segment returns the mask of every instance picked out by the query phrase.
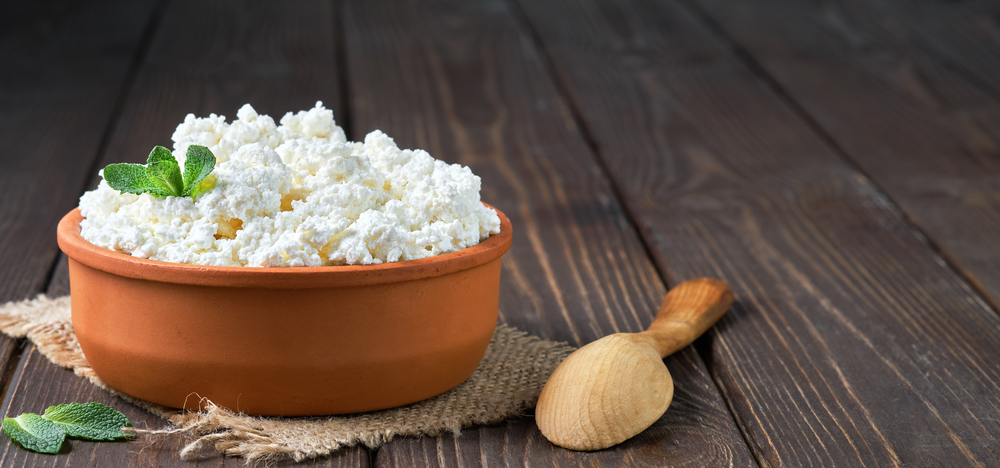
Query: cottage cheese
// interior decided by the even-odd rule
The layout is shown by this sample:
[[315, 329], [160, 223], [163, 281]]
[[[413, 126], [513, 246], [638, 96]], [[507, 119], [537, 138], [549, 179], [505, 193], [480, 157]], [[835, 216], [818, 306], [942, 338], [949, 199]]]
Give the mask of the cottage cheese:
[[500, 231], [498, 215], [480, 203], [480, 179], [469, 168], [437, 160], [423, 150], [400, 150], [389, 136], [377, 130], [367, 135], [363, 142], [347, 142], [343, 129], [335, 124], [332, 112], [318, 102], [313, 109], [283, 116], [278, 126], [268, 115], [259, 115], [248, 103], [237, 112], [237, 120], [227, 124], [225, 117], [213, 114], [203, 119], [189, 114], [172, 135], [175, 158], [182, 164], [189, 144], [206, 145], [215, 155], [214, 188], [196, 196], [156, 198], [148, 194], [136, 195], [116, 191], [102, 181], [98, 188], [81, 196], [81, 236], [95, 245], [143, 258], [179, 263], [228, 266], [309, 266], [382, 263], [422, 258], [469, 247]]

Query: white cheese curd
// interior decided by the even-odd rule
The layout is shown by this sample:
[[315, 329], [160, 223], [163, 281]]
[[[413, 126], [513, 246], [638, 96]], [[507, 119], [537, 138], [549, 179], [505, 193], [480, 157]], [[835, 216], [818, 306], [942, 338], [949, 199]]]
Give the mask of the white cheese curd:
[[373, 264], [422, 258], [471, 247], [499, 230], [498, 214], [480, 204], [480, 179], [466, 167], [437, 160], [423, 150], [400, 150], [389, 136], [377, 130], [366, 136], [364, 142], [347, 142], [343, 129], [335, 124], [332, 112], [318, 102], [312, 110], [286, 114], [277, 126], [271, 117], [259, 114], [248, 104], [243, 106], [232, 123], [214, 114], [201, 119], [189, 114], [172, 135], [174, 156], [182, 166], [187, 148], [193, 144], [207, 146], [218, 159], [211, 176], [215, 186], [194, 198], [122, 194], [102, 181], [98, 188], [81, 196], [81, 235], [92, 244], [142, 258], [187, 264], [262, 267]]

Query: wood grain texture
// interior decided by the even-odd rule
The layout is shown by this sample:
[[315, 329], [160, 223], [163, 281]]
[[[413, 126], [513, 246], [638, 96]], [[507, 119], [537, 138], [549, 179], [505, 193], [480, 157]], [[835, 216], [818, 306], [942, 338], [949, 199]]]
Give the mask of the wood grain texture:
[[[719, 276], [734, 287], [738, 304], [716, 325], [712, 346], [700, 347], [761, 466], [994, 466], [997, 462], [1000, 373], [993, 358], [1000, 350], [1000, 319], [904, 220], [903, 214], [838, 154], [782, 99], [689, 11], [673, 3], [594, 1], [520, 2], [554, 62], [660, 267], [679, 277]], [[612, 60], [632, 57], [624, 67]]]
[[[234, 118], [236, 110], [248, 101], [260, 112], [280, 118], [285, 112], [311, 108], [319, 99], [336, 113], [340, 112], [333, 25], [335, 12], [330, 2], [318, 0], [279, 4], [271, 2], [220, 2], [174, 1], [168, 5], [122, 110], [109, 142], [96, 167], [102, 167], [111, 162], [143, 162], [154, 144], [169, 146], [173, 128], [190, 112], [202, 117], [213, 111]], [[46, 406], [71, 401], [101, 401], [122, 411], [139, 427], [162, 428], [165, 422], [94, 386], [64, 369], [55, 367], [29, 347], [22, 357], [4, 402], [4, 415], [43, 411]], [[209, 454], [195, 463], [182, 462], [176, 454], [186, 441], [181, 435], [152, 440], [144, 438], [130, 443], [94, 443], [71, 441], [72, 451], [57, 458], [40, 458], [10, 444], [1, 447], [0, 466], [33, 466], [47, 462], [67, 467], [94, 463], [98, 466], [242, 466], [243, 461]], [[311, 466], [367, 466], [370, 452], [362, 447], [340, 451], [336, 456], [305, 464]], [[69, 292], [64, 259], [56, 268], [49, 290], [50, 296]], [[74, 176], [79, 178], [73, 194], [74, 198], [87, 181], [90, 189], [100, 180], [86, 168], [76, 168]], [[75, 198], [59, 211], [65, 214], [75, 203]], [[54, 249], [56, 244], [50, 238], [43, 243]]]
[[74, 205], [86, 180], [84, 174], [93, 164], [127, 74], [152, 11], [153, 2], [100, 1], [83, 4], [75, 2], [43, 1], [39, 2], [11, 2], [0, 17], [0, 145], [0, 182], [6, 194], [0, 212], [0, 301], [24, 299], [42, 291], [58, 251], [54, 242], [56, 222]]
[[699, 278], [686, 281], [673, 287], [665, 297], [652, 323], [646, 331], [635, 333], [618, 333], [606, 336], [577, 349], [560, 364], [550, 376], [538, 398], [535, 413], [536, 424], [544, 436], [556, 445], [574, 450], [592, 451], [607, 448], [625, 441], [655, 423], [666, 411], [671, 401], [674, 388], [672, 379], [662, 359], [689, 345], [708, 330], [732, 306], [733, 294], [727, 285], [715, 278]]
[[[170, 138], [176, 126], [190, 113], [203, 118], [212, 113], [226, 116], [228, 122], [236, 118], [236, 112], [243, 104], [250, 103], [258, 113], [270, 115], [277, 121], [286, 113], [312, 108], [318, 100], [337, 115], [341, 115], [333, 29], [334, 13], [332, 3], [322, 0], [311, 0], [279, 5], [267, 2], [222, 1], [218, 2], [174, 1], [164, 13], [161, 30], [153, 39], [149, 51], [127, 100], [120, 119], [116, 123], [108, 149], [100, 162], [99, 168], [111, 162], [144, 162], [153, 145], [172, 146]], [[95, 173], [90, 189], [99, 181]]]
[[[24, 299], [43, 291], [58, 251], [55, 241], [55, 228], [60, 217], [74, 205], [112, 119], [116, 102], [127, 81], [127, 76], [153, 11], [154, 1], [98, 1], [85, 3], [56, 1], [4, 2], [0, 22], [0, 181], [5, 194], [0, 213], [0, 302]], [[5, 394], [22, 351], [20, 342], [0, 335], [0, 376]]]
[[[939, 0], [912, 2], [897, 0], [876, 1], [870, 0], [852, 0], [831, 7], [847, 14], [845, 24], [858, 27], [858, 21], [869, 22], [881, 30], [883, 34], [904, 42], [932, 56], [944, 66], [961, 74], [971, 82], [994, 97], [1000, 97], [1000, 23], [997, 19], [1000, 14], [1000, 4], [990, 0], [971, 0], [955, 1]], [[863, 8], [864, 14], [853, 14]]]
[[[918, 42], [929, 37], [926, 30], [917, 38], [889, 33], [903, 27], [894, 24], [914, 12], [889, 13], [855, 1], [823, 8], [803, 2], [789, 8], [778, 8], [776, 2], [759, 2], [756, 8], [732, 8], [730, 2], [706, 0], [699, 3], [718, 22], [843, 149], [941, 249], [943, 254], [972, 284], [989, 297], [995, 310], [1000, 303], [1000, 250], [994, 240], [1000, 227], [1000, 142], [996, 135], [1000, 102], [964, 74], [955, 72], [948, 64], [923, 52]], [[991, 65], [984, 61], [979, 68], [988, 69]], [[790, 17], [798, 27], [788, 27]]]
[[[515, 228], [515, 242], [503, 261], [500, 310], [504, 322], [538, 336], [582, 344], [616, 331], [639, 331], [647, 327], [665, 290], [614, 193], [551, 80], [543, 60], [505, 2], [347, 2], [344, 14], [354, 140], [375, 129], [382, 129], [404, 148], [425, 148], [435, 157], [469, 166], [483, 181], [482, 198], [508, 214]], [[477, 437], [405, 439], [394, 441], [376, 452], [377, 466], [531, 465], [538, 466], [619, 463], [624, 459], [638, 465], [753, 466], [753, 462], [698, 358], [690, 348], [666, 360], [678, 389], [674, 405], [657, 424], [625, 445], [595, 454], [577, 454], [553, 447], [542, 439], [530, 418], [510, 425], [464, 431]]]
[[[530, 415], [498, 424], [465, 429], [457, 436], [399, 440], [377, 452], [376, 466], [427, 467], [549, 467], [553, 466], [612, 467], [678, 467], [697, 468], [723, 466], [756, 466], [753, 461], [741, 462], [747, 455], [745, 446], [706, 443], [705, 433], [729, 433], [731, 422], [704, 411], [704, 407], [715, 403], [704, 400], [715, 388], [709, 380], [700, 388], [688, 384], [675, 386], [674, 399], [666, 415], [639, 435], [619, 445], [596, 452], [573, 452], [553, 445], [542, 435]], [[701, 371], [703, 364], [696, 353], [682, 352], [665, 361], [672, 375]]]
[[[142, 436], [133, 441], [97, 442], [69, 439], [58, 456], [35, 453], [22, 449], [14, 443], [5, 441], [0, 447], [0, 466], [21, 467], [73, 467], [78, 466], [154, 468], [180, 466], [245, 467], [245, 460], [238, 458], [225, 458], [209, 453], [194, 461], [185, 462], [178, 459], [178, 453], [189, 440], [179, 436]], [[6, 415], [15, 416], [25, 412], [42, 413], [48, 406], [69, 402], [101, 402], [123, 412], [136, 427], [146, 429], [169, 429], [165, 421], [152, 416], [144, 410], [93, 385], [70, 370], [54, 366], [31, 345], [25, 350], [19, 367], [8, 390], [2, 410]], [[368, 451], [359, 449], [350, 449], [338, 452], [330, 457], [306, 463], [283, 462], [268, 466], [355, 467], [368, 465]]]
[[656, 351], [646, 343], [626, 339], [637, 334], [612, 334], [581, 347], [563, 361], [552, 374], [538, 398], [535, 414], [536, 425], [543, 435], [554, 444], [571, 450], [594, 451], [620, 444], [638, 434], [660, 419], [670, 404], [674, 388], [670, 374]]

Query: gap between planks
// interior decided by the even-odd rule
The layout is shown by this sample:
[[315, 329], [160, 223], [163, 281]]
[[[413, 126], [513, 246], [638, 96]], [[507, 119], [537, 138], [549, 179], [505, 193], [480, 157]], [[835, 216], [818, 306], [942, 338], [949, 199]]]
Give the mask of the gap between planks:
[[[115, 124], [121, 115], [125, 100], [135, 81], [141, 64], [145, 59], [146, 53], [160, 23], [162, 14], [170, 0], [158, 0], [154, 6], [123, 79], [123, 83], [116, 98], [100, 138], [90, 166], [76, 192], [81, 195], [85, 192], [91, 178], [87, 174], [94, 174], [98, 169], [101, 156], [107, 149]], [[25, 349], [30, 345], [26, 338], [12, 339], [11, 353], [0, 376], [4, 399], [3, 403], [8, 404], [7, 393], [11, 383], [20, 366], [21, 361], [25, 356]], [[60, 251], [54, 258], [42, 284], [42, 292], [48, 291], [52, 287], [57, 270], [64, 254]]]
[[[113, 105], [112, 110], [102, 132], [94, 158], [77, 191], [80, 196], [87, 191], [94, 175], [96, 175], [107, 151], [117, 124], [122, 115], [129, 96], [136, 82], [143, 65], [146, 61], [150, 47], [160, 28], [165, 11], [169, 8], [171, 0], [157, 0], [123, 79], [123, 83]], [[349, 99], [349, 89], [347, 82], [345, 37], [343, 31], [343, 2], [339, 0], [330, 0], [331, 10], [330, 20], [335, 33], [331, 40], [338, 69], [338, 78], [342, 86], [338, 114], [344, 117], [337, 123], [347, 132], [351, 131], [350, 125], [352, 112]], [[11, 404], [7, 392], [16, 375], [26, 364], [21, 362], [30, 356], [25, 350], [32, 345], [24, 338], [11, 340], [13, 344], [10, 356], [0, 377], [3, 388], [4, 405]], [[46, 291], [50, 291], [55, 283], [55, 276], [65, 255], [60, 251], [55, 258], [43, 284]], [[367, 456], [367, 467], [374, 468], [377, 449], [361, 447]]]
[[[569, 106], [574, 122], [602, 172], [602, 176], [608, 180], [617, 203], [622, 206], [632, 229], [639, 234], [638, 238], [648, 258], [655, 258], [650, 243], [637, 222], [633, 207], [618, 186], [601, 153], [601, 149], [583, 117], [581, 108], [570, 92], [565, 79], [559, 71], [551, 54], [534, 25], [522, 8], [518, 0], [508, 0], [514, 17], [528, 33], [534, 47], [538, 52], [559, 96]], [[703, 337], [696, 340], [691, 344], [705, 365], [718, 393], [722, 398], [733, 424], [737, 429], [745, 445], [753, 453], [751, 441], [745, 427], [739, 423], [732, 401], [714, 369], [714, 361], [709, 350], [710, 341]], [[659, 277], [669, 291], [674, 280], [666, 269], [661, 267], [659, 262], [652, 262]], [[762, 74], [779, 95], [788, 100], [787, 96], [777, 83], [753, 62], [751, 68], [755, 74]], [[758, 467], [763, 467], [762, 461], [755, 456], [751, 458]], [[711, 23], [708, 28], [718, 34], [718, 27]], [[816, 128], [815, 122], [808, 118], [807, 122], [810, 127]], [[795, 104], [795, 112], [803, 116], [803, 111]], [[834, 143], [835, 151], [843, 155], [843, 151]], [[825, 133], [821, 133], [826, 141], [833, 143]], [[723, 36], [729, 44], [736, 45], [727, 37]], [[740, 57], [741, 61], [753, 60], [748, 57]], [[706, 21], [698, 15], [698, 20]], [[881, 192], [881, 187], [875, 186]], [[908, 217], [907, 222], [912, 225]]]
[[[678, 4], [689, 11], [706, 29], [731, 48], [732, 55], [766, 86], [799, 118], [842, 160], [853, 170], [862, 175], [880, 196], [889, 202], [891, 210], [897, 212], [912, 232], [955, 274], [988, 306], [994, 314], [1000, 316], [1000, 304], [994, 301], [980, 281], [970, 272], [961, 267], [961, 262], [937, 241], [913, 219], [878, 181], [825, 129], [816, 120], [786, 89], [779, 81], [769, 74], [759, 61], [731, 35], [706, 11], [691, 0], [677, 0]], [[959, 66], [942, 60], [942, 64], [954, 68]], [[962, 77], [968, 79], [967, 73], [962, 72]], [[969, 81], [979, 87], [978, 81]], [[935, 54], [927, 53], [933, 57], [940, 60]]]
[[[601, 154], [601, 149], [584, 119], [579, 105], [568, 90], [569, 88], [563, 76], [559, 71], [549, 51], [536, 28], [522, 8], [518, 0], [508, 0], [513, 17], [527, 33], [531, 40], [533, 46], [542, 58], [543, 67], [553, 83], [557, 96], [564, 101], [569, 109], [573, 121], [584, 141], [591, 151], [590, 155], [601, 171], [601, 176], [607, 180], [616, 203], [622, 206], [631, 229], [638, 234], [638, 238], [647, 257], [651, 259], [655, 258], [652, 249], [635, 217], [633, 208], [618, 186]], [[651, 262], [660, 280], [669, 291], [674, 281], [667, 270], [661, 268], [656, 262]]]
[[[162, 19], [162, 15], [171, 0], [157, 0], [153, 8], [124, 77], [122, 85], [113, 105], [90, 166], [85, 173], [80, 186], [77, 191], [78, 196], [82, 196], [87, 190], [88, 185], [100, 169], [100, 164], [103, 156], [107, 150], [115, 127], [122, 114], [128, 96], [138, 76], [139, 71]], [[43, 283], [44, 289], [47, 293], [51, 292], [61, 262], [66, 255], [60, 250], [53, 260], [52, 264]], [[9, 385], [9, 381], [4, 381], [4, 388]]]

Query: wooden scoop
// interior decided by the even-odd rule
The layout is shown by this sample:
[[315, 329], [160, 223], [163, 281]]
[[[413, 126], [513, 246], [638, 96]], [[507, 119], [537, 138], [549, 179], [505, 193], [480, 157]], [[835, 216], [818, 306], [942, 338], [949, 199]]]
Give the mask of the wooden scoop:
[[662, 359], [689, 344], [714, 324], [729, 309], [734, 295], [724, 282], [710, 277], [685, 281], [667, 294], [653, 322], [647, 331], [639, 333], [618, 333], [604, 337], [577, 350], [558, 366], [547, 382], [539, 398], [536, 410], [536, 422], [543, 435], [554, 444], [573, 450], [599, 450], [620, 443], [645, 430], [662, 416], [671, 402], [673, 391], [672, 379]]

